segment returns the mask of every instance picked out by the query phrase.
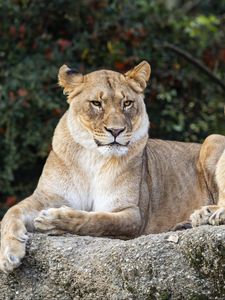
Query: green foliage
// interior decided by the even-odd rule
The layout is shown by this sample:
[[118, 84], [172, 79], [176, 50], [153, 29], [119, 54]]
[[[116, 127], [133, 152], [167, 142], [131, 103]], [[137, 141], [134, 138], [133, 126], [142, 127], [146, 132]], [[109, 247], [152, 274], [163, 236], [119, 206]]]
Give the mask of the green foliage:
[[188, 141], [200, 141], [210, 133], [223, 133], [225, 127], [223, 117], [224, 95], [221, 89], [193, 65], [163, 47], [165, 41], [171, 42], [189, 52], [210, 68], [212, 72], [224, 81], [225, 60], [224, 27], [224, 14], [225, 1], [199, 1], [197, 5], [192, 5], [192, 1], [166, 0], [138, 0], [134, 1], [124, 0], [76, 0], [33, 1], [29, 0], [0, 0], [0, 81], [0, 194], [3, 210], [17, 200], [13, 196], [23, 197], [33, 190], [51, 145], [51, 139], [55, 125], [67, 106], [65, 98], [57, 84], [57, 70], [64, 62], [84, 72], [105, 67], [123, 72], [144, 59], [148, 60], [152, 67], [152, 75], [150, 84], [146, 94], [146, 102], [151, 122], [151, 136], [155, 137]]

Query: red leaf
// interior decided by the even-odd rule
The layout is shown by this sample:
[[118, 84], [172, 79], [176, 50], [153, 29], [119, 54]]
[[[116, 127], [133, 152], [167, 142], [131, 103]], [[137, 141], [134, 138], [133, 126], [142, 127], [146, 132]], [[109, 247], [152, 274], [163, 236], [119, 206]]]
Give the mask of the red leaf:
[[0, 128], [0, 134], [4, 134], [6, 130], [5, 128]]
[[48, 60], [52, 60], [53, 56], [53, 52], [51, 48], [47, 48], [46, 50], [45, 48], [45, 58]]
[[10, 26], [9, 30], [9, 34], [14, 37], [15, 37], [17, 32], [16, 31], [16, 27], [12, 25], [13, 26]]
[[9, 102], [14, 102], [16, 99], [15, 93], [13, 91], [9, 91]]
[[210, 49], [206, 49], [203, 53], [203, 54], [202, 58], [205, 64], [211, 69], [213, 69], [215, 65], [216, 60], [214, 55], [212, 51]]
[[221, 61], [225, 63], [225, 48], [224, 48], [220, 50], [219, 54], [219, 58]]
[[20, 90], [19, 88], [17, 92], [20, 97], [24, 97], [28, 95], [28, 91], [26, 89], [22, 88], [20, 88]]
[[52, 110], [52, 114], [57, 117], [62, 115], [62, 110], [60, 108], [56, 108]]
[[26, 32], [26, 29], [24, 24], [22, 24], [21, 26], [20, 24], [19, 31], [22, 35], [23, 34]]
[[59, 39], [57, 42], [57, 43], [59, 46], [61, 51], [63, 51], [71, 45], [71, 41], [64, 39]]
[[24, 36], [26, 32], [26, 28], [24, 24], [22, 24], [21, 26], [20, 24], [19, 31], [20, 38], [24, 38]]
[[118, 71], [122, 71], [126, 70], [126, 66], [127, 67], [125, 63], [119, 62], [115, 62], [115, 67]]
[[9, 208], [10, 207], [16, 204], [17, 200], [18, 199], [14, 196], [8, 196], [6, 199], [6, 204]]

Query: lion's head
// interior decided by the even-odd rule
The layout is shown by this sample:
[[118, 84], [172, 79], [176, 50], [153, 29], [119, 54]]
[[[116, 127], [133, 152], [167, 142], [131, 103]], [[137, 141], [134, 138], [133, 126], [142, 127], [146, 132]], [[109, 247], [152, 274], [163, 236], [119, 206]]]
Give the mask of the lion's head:
[[125, 74], [107, 70], [102, 70], [93, 72], [86, 75], [79, 74], [64, 65], [59, 69], [59, 84], [64, 88], [64, 92], [68, 95], [68, 101], [70, 105], [68, 116], [68, 125], [71, 133], [77, 142], [86, 148], [92, 149], [96, 148], [102, 155], [114, 155], [118, 156], [125, 155], [128, 151], [130, 146], [147, 135], [149, 123], [143, 99], [143, 93], [150, 75], [150, 65], [144, 61]]

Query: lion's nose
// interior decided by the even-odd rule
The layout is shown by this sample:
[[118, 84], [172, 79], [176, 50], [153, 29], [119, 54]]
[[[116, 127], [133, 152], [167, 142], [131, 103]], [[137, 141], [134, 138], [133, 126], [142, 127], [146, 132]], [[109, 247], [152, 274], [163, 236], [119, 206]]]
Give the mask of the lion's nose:
[[124, 128], [109, 128], [105, 127], [105, 130], [111, 133], [115, 138], [125, 130], [125, 126]]

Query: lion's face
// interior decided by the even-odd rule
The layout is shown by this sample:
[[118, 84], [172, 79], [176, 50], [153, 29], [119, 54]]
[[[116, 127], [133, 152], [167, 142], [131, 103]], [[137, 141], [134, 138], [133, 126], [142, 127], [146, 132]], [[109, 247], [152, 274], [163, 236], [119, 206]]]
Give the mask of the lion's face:
[[150, 67], [147, 62], [143, 62], [135, 68], [124, 75], [116, 72], [104, 70], [93, 72], [84, 76], [73, 72], [72, 70], [65, 66], [60, 69], [59, 78], [59, 83], [63, 86], [65, 91], [68, 95], [68, 101], [70, 104], [68, 122], [69, 128], [75, 140], [83, 146], [91, 149], [96, 148], [102, 155], [114, 155], [119, 156], [124, 155], [128, 152], [130, 145], [142, 138], [147, 134], [149, 124], [143, 99], [143, 92], [150, 74]]

